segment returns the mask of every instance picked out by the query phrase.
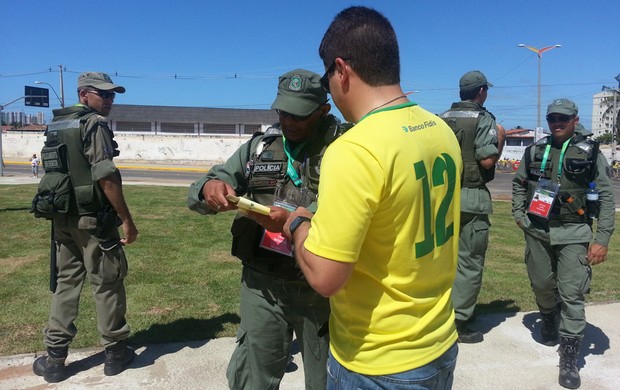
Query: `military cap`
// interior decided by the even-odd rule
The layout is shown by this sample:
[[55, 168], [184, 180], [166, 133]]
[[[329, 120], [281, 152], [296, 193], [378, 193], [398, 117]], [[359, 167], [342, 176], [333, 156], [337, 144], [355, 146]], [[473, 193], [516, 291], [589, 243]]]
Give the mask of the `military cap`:
[[78, 78], [78, 90], [85, 87], [92, 87], [101, 90], [107, 91], [112, 90], [118, 93], [123, 93], [127, 90], [124, 87], [114, 84], [111, 79], [107, 74], [99, 72], [85, 72], [80, 74]]
[[547, 115], [554, 113], [564, 114], [572, 116], [578, 114], [578, 108], [574, 102], [568, 99], [563, 98], [561, 99], [555, 99], [552, 103], [548, 105], [547, 111]]
[[459, 84], [461, 90], [467, 91], [479, 88], [484, 86], [491, 87], [494, 85], [489, 83], [483, 73], [479, 71], [475, 70], [474, 71], [470, 71], [464, 74], [461, 78]]
[[322, 87], [320, 81], [321, 76], [313, 72], [301, 69], [296, 69], [279, 77], [278, 89], [276, 98], [271, 107], [272, 109], [284, 111], [293, 115], [300, 116], [306, 116], [317, 110], [319, 106], [327, 102], [327, 93]]

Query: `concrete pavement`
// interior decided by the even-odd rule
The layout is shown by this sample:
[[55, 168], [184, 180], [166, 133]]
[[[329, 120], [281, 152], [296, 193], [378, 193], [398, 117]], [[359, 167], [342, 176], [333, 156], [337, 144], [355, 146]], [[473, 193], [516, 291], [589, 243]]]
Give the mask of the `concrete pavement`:
[[[59, 384], [48, 384], [41, 378], [32, 373], [31, 366], [37, 355], [33, 354], [0, 357], [0, 389], [113, 389], [117, 390], [134, 389], [228, 389], [225, 374], [228, 361], [234, 348], [234, 337], [181, 343], [139, 346], [137, 349], [138, 356], [129, 369], [114, 377], [103, 376], [103, 353], [101, 349], [71, 350], [68, 361], [68, 369], [72, 376]], [[557, 383], [559, 358], [555, 347], [548, 347], [537, 343], [541, 323], [537, 313], [499, 313], [479, 316], [474, 327], [484, 332], [485, 341], [478, 344], [460, 344], [453, 389], [497, 390], [522, 389], [562, 389]], [[615, 390], [620, 388], [620, 302], [606, 304], [588, 305], [586, 311], [588, 321], [581, 353], [578, 362], [582, 380], [581, 390]], [[293, 361], [280, 386], [283, 390], [304, 388], [303, 366], [300, 353], [296, 353]]]

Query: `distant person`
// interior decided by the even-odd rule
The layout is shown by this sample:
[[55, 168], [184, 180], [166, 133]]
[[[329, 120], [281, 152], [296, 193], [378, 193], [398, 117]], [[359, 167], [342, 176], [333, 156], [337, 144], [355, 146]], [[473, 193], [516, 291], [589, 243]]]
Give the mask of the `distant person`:
[[505, 136], [504, 128], [496, 124], [494, 116], [483, 106], [488, 96], [488, 89], [493, 86], [480, 71], [469, 71], [462, 76], [459, 83], [461, 101], [452, 104], [451, 108], [439, 116], [452, 128], [460, 144], [463, 164], [461, 199], [461, 209], [458, 268], [452, 292], [452, 296], [455, 312], [458, 341], [462, 343], [477, 343], [483, 341], [483, 333], [473, 329], [469, 326], [475, 319], [474, 313], [477, 300], [481, 289], [486, 253], [488, 247], [490, 223], [489, 216], [493, 211], [490, 191], [485, 184], [493, 180], [497, 162], [502, 153]]
[[283, 207], [272, 207], [268, 216], [252, 212], [237, 214], [231, 229], [233, 237], [232, 254], [243, 262], [241, 294], [241, 322], [237, 338], [237, 346], [231, 358], [227, 372], [230, 389], [277, 389], [289, 362], [290, 350], [294, 332], [300, 344], [304, 367], [306, 389], [324, 389], [326, 382], [326, 365], [329, 337], [327, 330], [330, 303], [312, 289], [295, 263], [290, 246], [281, 233], [290, 211], [299, 205], [315, 208], [318, 190], [321, 159], [328, 145], [344, 131], [345, 127], [331, 114], [327, 96], [320, 83], [321, 76], [308, 70], [297, 69], [280, 76], [276, 98], [272, 106], [280, 120], [264, 133], [258, 133], [235, 152], [224, 164], [213, 167], [206, 176], [191, 185], [188, 196], [189, 208], [202, 214], [211, 214], [238, 209], [225, 196], [243, 196], [267, 206], [278, 205]]
[[[540, 339], [543, 344], [550, 346], [560, 343], [559, 384], [565, 388], [575, 389], [581, 387], [577, 360], [586, 325], [585, 310], [585, 294], [589, 293], [593, 266], [606, 261], [609, 242], [615, 226], [615, 204], [612, 184], [608, 175], [609, 166], [597, 142], [575, 131], [579, 119], [577, 106], [569, 99], [556, 99], [548, 107], [546, 117], [551, 134], [526, 148], [520, 165], [513, 180], [512, 202], [513, 216], [518, 226], [523, 229], [526, 243], [525, 260], [529, 277], [542, 320]], [[598, 202], [588, 202], [587, 191], [590, 187], [598, 193]], [[593, 217], [597, 219], [597, 228], [593, 236]]]
[[32, 173], [34, 178], [38, 178], [38, 171], [40, 163], [40, 162], [36, 154], [33, 154], [33, 155], [30, 160], [31, 161]]
[[[78, 78], [78, 104], [53, 111], [54, 117], [46, 132], [46, 147], [56, 145], [66, 145], [67, 158], [43, 163], [47, 173], [40, 181], [45, 183], [53, 177], [51, 173], [61, 173], [47, 167], [67, 167], [73, 186], [73, 200], [67, 213], [53, 216], [54, 239], [57, 244], [57, 286], [52, 298], [49, 320], [44, 332], [44, 340], [48, 354], [37, 358], [33, 365], [34, 374], [41, 375], [48, 382], [58, 382], [66, 379], [68, 373], [65, 366], [69, 345], [78, 332], [74, 322], [77, 317], [81, 293], [85, 279], [89, 280], [94, 298], [101, 343], [105, 349], [104, 374], [109, 376], [119, 374], [134, 360], [135, 352], [125, 343], [130, 331], [125, 316], [127, 307], [124, 279], [127, 273], [127, 263], [123, 246], [136, 240], [138, 232], [124, 198], [120, 173], [112, 160], [119, 154], [112, 132], [105, 123], [105, 117], [110, 113], [116, 93], [124, 93], [126, 88], [114, 84], [106, 73], [84, 72]], [[124, 238], [120, 238], [118, 228], [121, 224]]]
[[457, 265], [460, 176], [462, 167], [458, 142], [449, 127], [434, 115], [408, 100], [400, 85], [400, 63], [397, 39], [390, 22], [373, 8], [351, 7], [339, 12], [324, 36], [318, 51], [326, 70], [322, 80], [345, 119], [357, 124], [328, 147], [322, 163], [318, 210], [314, 215], [302, 206], [290, 215], [284, 229], [287, 236], [293, 239], [296, 259], [310, 285], [323, 296], [330, 297], [332, 312], [329, 323], [330, 339], [330, 356], [328, 360], [328, 389], [451, 388], [458, 351], [457, 338], [450, 295]]

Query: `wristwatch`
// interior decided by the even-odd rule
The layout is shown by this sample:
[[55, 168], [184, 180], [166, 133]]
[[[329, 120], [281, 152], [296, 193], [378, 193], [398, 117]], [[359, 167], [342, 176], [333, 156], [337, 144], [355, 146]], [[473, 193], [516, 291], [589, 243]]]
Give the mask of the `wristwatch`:
[[304, 222], [311, 222], [311, 219], [307, 217], [303, 216], [297, 216], [290, 225], [290, 229], [291, 235], [294, 235], [294, 233], [300, 225]]

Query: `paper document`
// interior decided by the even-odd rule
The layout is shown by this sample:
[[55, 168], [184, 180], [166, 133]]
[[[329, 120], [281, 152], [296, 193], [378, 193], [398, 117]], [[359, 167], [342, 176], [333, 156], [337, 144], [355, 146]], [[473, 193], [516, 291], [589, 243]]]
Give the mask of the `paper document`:
[[269, 215], [270, 211], [270, 208], [261, 204], [246, 198], [230, 195], [226, 195], [226, 199], [241, 209], [247, 210], [261, 214], [265, 215]]

